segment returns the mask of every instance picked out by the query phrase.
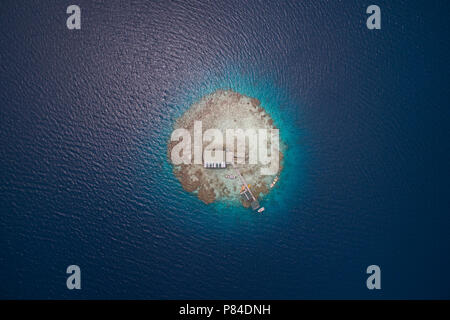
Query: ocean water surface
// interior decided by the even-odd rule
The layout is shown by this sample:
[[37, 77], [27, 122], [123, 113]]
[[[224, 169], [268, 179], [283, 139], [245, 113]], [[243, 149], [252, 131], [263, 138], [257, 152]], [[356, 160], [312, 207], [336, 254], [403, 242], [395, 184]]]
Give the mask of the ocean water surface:
[[[117, 1], [77, 1], [82, 10], [82, 30], [73, 31], [66, 29], [66, 1], [3, 1], [0, 7], [0, 137], [2, 149], [0, 160], [0, 298], [56, 298], [195, 299], [402, 298], [450, 298], [450, 233], [448, 167], [450, 152], [448, 145], [449, 98], [448, 21], [438, 18], [449, 4], [412, 1], [377, 1], [382, 11], [382, 30], [371, 31], [365, 27], [367, 2], [361, 1]], [[173, 173], [167, 158], [167, 145], [174, 121], [194, 102], [218, 89], [230, 89], [259, 99], [280, 129], [281, 138], [287, 145], [284, 167], [278, 185], [262, 202], [267, 211], [261, 215], [227, 203], [204, 204], [195, 196], [184, 191]], [[366, 287], [366, 266], [378, 264], [382, 271], [382, 291], [369, 291]], [[72, 264], [81, 266], [82, 290], [66, 290], [66, 267]]]

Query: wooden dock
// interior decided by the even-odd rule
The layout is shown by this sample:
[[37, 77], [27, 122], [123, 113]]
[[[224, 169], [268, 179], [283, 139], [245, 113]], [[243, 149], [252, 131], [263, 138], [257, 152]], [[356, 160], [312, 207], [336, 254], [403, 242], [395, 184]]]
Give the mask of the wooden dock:
[[244, 187], [252, 197], [253, 201], [251, 204], [253, 210], [257, 210], [259, 207], [259, 203], [256, 198], [253, 194], [249, 188], [247, 183], [243, 176], [242, 176], [240, 172], [234, 163], [234, 161], [231, 163], [235, 171], [239, 177]]

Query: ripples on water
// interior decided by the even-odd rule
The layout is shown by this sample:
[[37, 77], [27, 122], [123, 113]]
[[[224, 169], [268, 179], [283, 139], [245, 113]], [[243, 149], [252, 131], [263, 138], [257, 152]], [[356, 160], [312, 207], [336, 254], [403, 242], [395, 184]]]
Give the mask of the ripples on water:
[[[1, 125], [2, 157], [0, 271], [1, 297], [49, 298], [74, 298], [64, 287], [66, 265], [79, 263], [83, 271], [83, 288], [79, 298], [278, 298], [371, 297], [364, 287], [366, 265], [377, 263], [386, 269], [384, 297], [449, 297], [434, 284], [449, 265], [448, 251], [448, 205], [442, 202], [440, 159], [449, 159], [443, 136], [447, 131], [441, 119], [448, 119], [448, 91], [440, 72], [448, 47], [448, 37], [438, 38], [438, 30], [449, 30], [443, 19], [434, 18], [444, 10], [403, 1], [382, 3], [383, 29], [377, 33], [365, 30], [365, 5], [357, 2], [304, 1], [148, 2], [82, 2], [82, 32], [67, 32], [63, 19], [66, 5], [54, 1], [30, 7], [14, 2], [2, 5], [0, 24], [1, 66]], [[221, 205], [207, 206], [181, 189], [166, 159], [166, 147], [173, 121], [198, 98], [219, 88], [228, 88], [259, 98], [281, 129], [282, 138], [289, 144], [285, 169], [276, 189], [264, 203], [267, 213], [255, 216], [249, 210]], [[412, 291], [408, 284], [417, 274], [423, 275]]]

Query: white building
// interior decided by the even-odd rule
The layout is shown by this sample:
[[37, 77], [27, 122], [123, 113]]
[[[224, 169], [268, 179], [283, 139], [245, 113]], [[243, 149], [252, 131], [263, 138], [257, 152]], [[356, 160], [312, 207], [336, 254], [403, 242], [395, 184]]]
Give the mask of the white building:
[[226, 163], [224, 162], [203, 162], [204, 168], [211, 169], [219, 169], [226, 168]]

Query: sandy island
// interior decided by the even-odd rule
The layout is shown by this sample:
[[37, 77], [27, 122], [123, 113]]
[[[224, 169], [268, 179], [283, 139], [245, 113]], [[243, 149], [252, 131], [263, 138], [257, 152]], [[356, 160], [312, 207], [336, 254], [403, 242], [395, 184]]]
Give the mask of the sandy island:
[[[202, 120], [202, 128], [203, 132], [210, 128], [220, 129], [224, 134], [226, 129], [269, 129], [276, 128], [272, 119], [261, 106], [260, 100], [249, 97], [230, 90], [218, 90], [195, 103], [175, 122], [174, 129], [185, 128], [193, 135], [194, 127], [194, 121]], [[186, 164], [174, 165], [171, 159], [172, 149], [179, 141], [168, 141], [168, 153], [169, 161], [173, 166], [173, 171], [185, 190], [197, 194], [198, 198], [207, 204], [211, 203], [217, 200], [232, 200], [239, 201], [246, 207], [250, 207], [250, 202], [240, 195], [242, 185], [233, 168], [230, 164], [224, 169], [208, 169], [199, 164]], [[258, 164], [251, 165], [247, 162], [243, 164], [236, 164], [242, 175], [250, 186], [251, 192], [258, 198], [268, 193], [273, 185], [274, 178], [276, 182], [282, 169], [283, 155], [281, 151], [284, 146], [280, 139], [279, 157], [280, 161], [278, 171], [273, 175], [261, 175], [260, 169], [262, 165]], [[248, 157], [248, 145], [246, 151], [246, 160]]]

